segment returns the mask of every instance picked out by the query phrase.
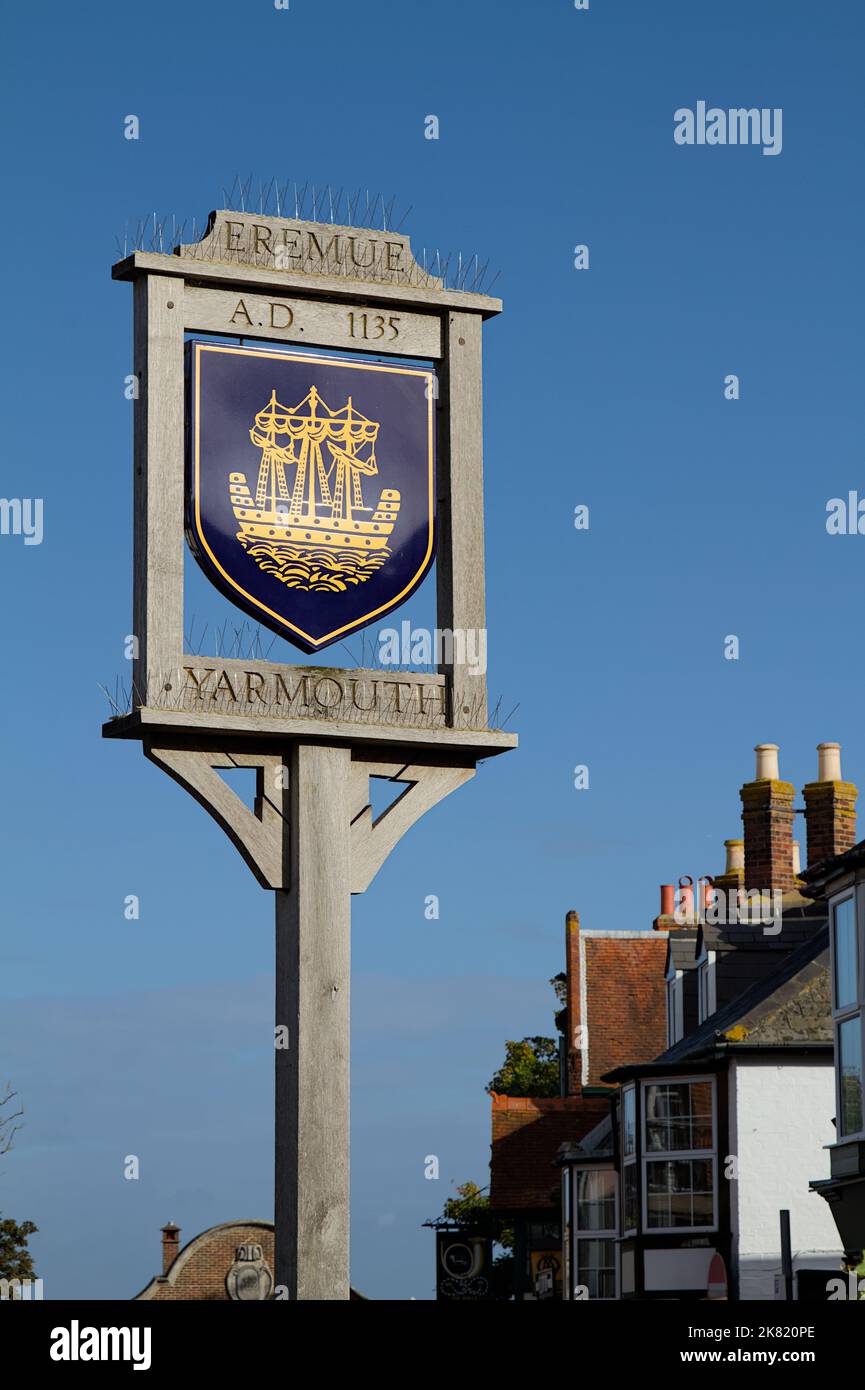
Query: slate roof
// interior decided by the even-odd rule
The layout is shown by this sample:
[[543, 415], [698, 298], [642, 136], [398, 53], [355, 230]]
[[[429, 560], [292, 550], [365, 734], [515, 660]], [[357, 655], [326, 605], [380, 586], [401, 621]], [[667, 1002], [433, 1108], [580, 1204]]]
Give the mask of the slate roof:
[[801, 876], [803, 880], [814, 888], [815, 893], [825, 894], [834, 880], [865, 865], [865, 840], [861, 840], [850, 849], [840, 855], [826, 859], [808, 868]]
[[697, 957], [696, 946], [698, 932], [696, 928], [682, 929], [670, 933], [667, 947], [666, 974], [671, 968], [684, 971], [692, 969], [696, 966]]
[[796, 891], [783, 894], [781, 905], [781, 930], [775, 934], [765, 932], [766, 923], [701, 923], [697, 952], [703, 944], [709, 950], [720, 952], [750, 947], [769, 952], [785, 953], [811, 938], [827, 919], [827, 909], [825, 903], [810, 901]]

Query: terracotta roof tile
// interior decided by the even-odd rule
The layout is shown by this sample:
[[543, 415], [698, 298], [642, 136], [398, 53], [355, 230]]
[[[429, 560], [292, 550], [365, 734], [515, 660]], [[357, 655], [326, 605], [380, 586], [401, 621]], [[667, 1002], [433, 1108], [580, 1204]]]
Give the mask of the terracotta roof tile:
[[494, 1094], [492, 1101], [491, 1206], [500, 1211], [539, 1209], [559, 1210], [560, 1176], [554, 1165], [560, 1145], [566, 1141], [580, 1141], [609, 1111], [609, 1103], [603, 1096], [551, 1098], [516, 1098]]

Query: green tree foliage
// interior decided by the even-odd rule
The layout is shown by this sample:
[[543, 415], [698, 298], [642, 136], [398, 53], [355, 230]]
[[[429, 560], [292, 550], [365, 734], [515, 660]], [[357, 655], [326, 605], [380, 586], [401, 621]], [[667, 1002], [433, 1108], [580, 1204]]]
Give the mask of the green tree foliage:
[[504, 1063], [495, 1074], [487, 1087], [488, 1091], [508, 1096], [541, 1098], [558, 1096], [560, 1092], [559, 1053], [557, 1040], [544, 1037], [529, 1037], [519, 1041], [508, 1040], [505, 1044], [506, 1055]]
[[494, 1214], [490, 1205], [490, 1196], [470, 1181], [456, 1187], [457, 1196], [446, 1199], [442, 1214], [443, 1218], [477, 1234], [490, 1235], [496, 1244], [510, 1251], [513, 1243], [513, 1230]]
[[35, 1279], [36, 1276], [31, 1254], [27, 1246], [28, 1237], [38, 1229], [34, 1223], [28, 1221], [20, 1224], [9, 1218], [0, 1218], [0, 1279]]
[[462, 1226], [472, 1225], [479, 1217], [485, 1218], [489, 1213], [489, 1199], [475, 1183], [470, 1181], [456, 1187], [456, 1197], [450, 1197], [445, 1200], [442, 1216], [446, 1220]]

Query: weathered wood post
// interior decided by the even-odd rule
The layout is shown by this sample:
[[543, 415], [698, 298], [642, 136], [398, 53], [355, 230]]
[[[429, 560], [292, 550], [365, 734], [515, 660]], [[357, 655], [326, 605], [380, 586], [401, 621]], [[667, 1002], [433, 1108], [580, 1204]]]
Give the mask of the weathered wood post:
[[350, 867], [350, 837], [346, 814], [352, 758], [349, 748], [297, 742], [292, 748], [289, 787], [290, 890], [276, 892], [276, 1020], [287, 1025], [290, 1047], [276, 1050], [275, 1223], [281, 1238], [276, 1245], [276, 1281], [294, 1298], [325, 1300], [348, 1288], [349, 1212]]
[[[448, 288], [415, 262], [405, 235], [224, 210], [212, 214], [203, 240], [168, 253], [137, 250], [113, 267], [114, 279], [133, 281], [135, 365], [133, 622], [135, 642], [131, 709], [103, 726], [105, 737], [141, 740], [146, 755], [190, 792], [222, 827], [276, 903], [276, 1117], [275, 1156], [276, 1297], [311, 1300], [349, 1297], [349, 1129], [350, 894], [364, 892], [398, 840], [428, 809], [472, 777], [479, 760], [516, 746], [516, 736], [488, 727], [484, 596], [481, 323], [502, 309], [499, 300]], [[233, 603], [305, 651], [313, 653], [393, 611], [419, 586], [437, 554], [437, 631], [428, 637], [438, 671], [319, 667], [267, 661], [245, 652], [209, 657], [187, 652], [184, 637], [184, 529], [201, 569]], [[252, 811], [218, 774], [226, 768], [255, 768], [258, 788]], [[376, 820], [371, 809], [370, 776], [405, 784], [405, 792]]]

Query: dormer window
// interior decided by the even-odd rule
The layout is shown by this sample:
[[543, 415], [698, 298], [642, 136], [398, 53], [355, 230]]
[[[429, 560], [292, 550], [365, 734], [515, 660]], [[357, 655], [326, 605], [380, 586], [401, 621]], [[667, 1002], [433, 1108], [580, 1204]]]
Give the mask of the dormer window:
[[666, 978], [667, 1008], [667, 1043], [670, 1047], [681, 1040], [684, 1034], [684, 994], [683, 971], [671, 969]]
[[661, 1231], [712, 1229], [717, 1225], [717, 1207], [714, 1081], [710, 1076], [643, 1084], [643, 1224], [646, 1229]]
[[698, 986], [698, 1012], [699, 1022], [702, 1023], [714, 1013], [717, 1007], [716, 986], [716, 953], [705, 949], [697, 962]]

